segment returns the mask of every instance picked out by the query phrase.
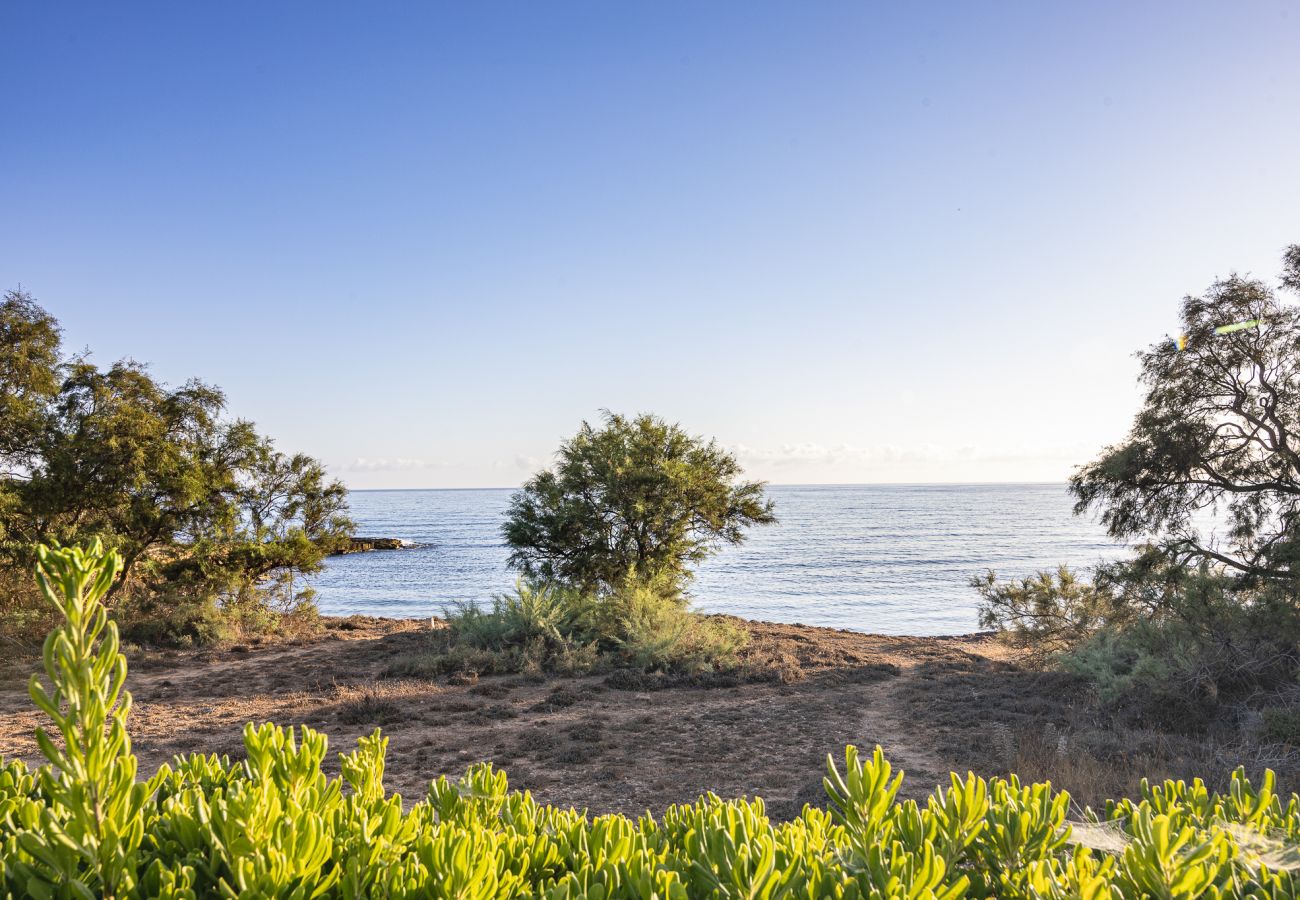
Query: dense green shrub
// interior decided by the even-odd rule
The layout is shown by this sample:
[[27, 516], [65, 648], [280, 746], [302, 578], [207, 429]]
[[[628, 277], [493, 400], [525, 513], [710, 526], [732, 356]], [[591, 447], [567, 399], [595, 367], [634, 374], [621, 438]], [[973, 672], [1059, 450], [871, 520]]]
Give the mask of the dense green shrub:
[[595, 631], [593, 603], [589, 596], [578, 590], [555, 584], [520, 578], [513, 592], [494, 596], [491, 609], [484, 609], [475, 604], [465, 603], [452, 608], [446, 616], [454, 641], [475, 647], [497, 650], [535, 640], [558, 646], [586, 637]]
[[1142, 799], [1111, 802], [1068, 822], [1069, 796], [1046, 785], [954, 776], [922, 803], [896, 799], [901, 783], [879, 748], [867, 759], [848, 747], [842, 769], [828, 759], [828, 810], [808, 806], [794, 821], [772, 824], [761, 800], [724, 800], [712, 795], [636, 820], [539, 806], [528, 793], [510, 792], [505, 774], [480, 764], [455, 783], [441, 776], [410, 809], [383, 785], [386, 739], [377, 731], [338, 757], [339, 779], [322, 774], [327, 738], [307, 727], [245, 726], [245, 761], [199, 755], [182, 757], [140, 782], [125, 725], [131, 704], [115, 626], [100, 603], [118, 564], [117, 555], [58, 549], [40, 556], [41, 585], [64, 619], [45, 647], [46, 686], [33, 676], [32, 698], [56, 725], [58, 740], [38, 732], [47, 764], [32, 772], [20, 761], [0, 762], [0, 893], [7, 897], [202, 897], [669, 898], [714, 897], [940, 898], [1291, 897], [1297, 890], [1300, 797], [1278, 798], [1269, 772], [1257, 789], [1238, 771], [1226, 795], [1211, 794], [1200, 781], [1144, 785]]
[[1086, 677], [1102, 702], [1186, 727], [1211, 717], [1223, 701], [1291, 683], [1300, 667], [1300, 606], [1289, 583], [1245, 580], [1204, 563], [1191, 567], [1154, 548], [1147, 548], [1131, 560], [1099, 567], [1091, 583], [1079, 580], [1067, 569], [1003, 583], [989, 575], [974, 582], [981, 595], [981, 623], [998, 630], [1039, 660]]

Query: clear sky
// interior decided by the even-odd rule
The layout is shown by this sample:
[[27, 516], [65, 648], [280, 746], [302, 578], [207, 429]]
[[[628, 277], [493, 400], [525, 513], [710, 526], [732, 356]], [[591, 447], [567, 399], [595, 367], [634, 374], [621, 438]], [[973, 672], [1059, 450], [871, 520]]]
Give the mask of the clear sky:
[[197, 375], [226, 389], [233, 412], [254, 420], [285, 449], [313, 452], [355, 488], [516, 485], [597, 410], [654, 411], [736, 449], [752, 475], [779, 482], [1059, 480], [1125, 431], [1137, 404], [1132, 352], [1176, 329], [1178, 298], [1235, 269], [1274, 278], [1284, 245], [1300, 241], [1300, 3], [746, 3], [21, 3], [1, 4], [0, 288], [23, 285], [63, 322], [72, 347], [91, 346], [100, 362], [133, 355], [170, 383]]

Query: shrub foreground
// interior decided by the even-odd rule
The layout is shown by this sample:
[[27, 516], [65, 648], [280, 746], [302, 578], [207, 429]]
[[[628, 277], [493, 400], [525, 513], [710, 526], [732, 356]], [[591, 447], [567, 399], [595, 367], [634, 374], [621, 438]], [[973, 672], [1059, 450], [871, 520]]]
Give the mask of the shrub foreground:
[[126, 725], [131, 702], [116, 631], [99, 602], [117, 564], [114, 554], [59, 549], [40, 553], [39, 581], [65, 621], [45, 642], [46, 684], [33, 678], [32, 699], [53, 720], [55, 735], [37, 735], [48, 764], [32, 772], [19, 760], [0, 765], [0, 887], [8, 897], [707, 897], [1088, 897], [1295, 896], [1300, 834], [1300, 798], [1275, 796], [1270, 774], [1257, 789], [1238, 771], [1226, 795], [1211, 794], [1200, 782], [1145, 786], [1141, 800], [1112, 802], [1067, 821], [1069, 796], [1046, 785], [954, 776], [923, 803], [896, 800], [901, 781], [878, 747], [869, 759], [848, 747], [842, 768], [828, 762], [828, 810], [808, 807], [793, 821], [772, 825], [760, 800], [724, 800], [711, 795], [653, 817], [596, 816], [539, 805], [527, 793], [509, 792], [505, 774], [477, 765], [456, 783], [440, 777], [410, 809], [382, 786], [386, 740], [377, 731], [338, 757], [340, 778], [322, 773], [327, 738], [314, 730], [246, 725], [244, 761], [198, 755], [181, 757], [140, 783]]

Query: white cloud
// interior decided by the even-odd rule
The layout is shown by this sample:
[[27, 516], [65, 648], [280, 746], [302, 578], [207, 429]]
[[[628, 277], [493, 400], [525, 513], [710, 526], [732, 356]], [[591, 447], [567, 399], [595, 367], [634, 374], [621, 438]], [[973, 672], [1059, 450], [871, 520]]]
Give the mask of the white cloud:
[[926, 443], [907, 446], [881, 445], [864, 447], [847, 444], [824, 445], [813, 442], [783, 444], [775, 448], [755, 448], [740, 444], [731, 449], [744, 464], [782, 466], [808, 464], [827, 466], [878, 466], [903, 463], [931, 463], [987, 461], [1043, 460], [1073, 460], [1087, 458], [1096, 448], [1077, 446], [1052, 446], [1001, 448], [970, 445], [944, 446]]
[[358, 457], [347, 467], [349, 471], [369, 472], [388, 471], [408, 471], [426, 469], [448, 468], [453, 464], [442, 461], [431, 461], [422, 459], [398, 457], [394, 458], [372, 458]]
[[517, 454], [512, 460], [498, 459], [492, 461], [491, 466], [493, 470], [520, 470], [532, 473], [537, 471], [543, 467], [542, 461], [537, 457], [524, 454]]

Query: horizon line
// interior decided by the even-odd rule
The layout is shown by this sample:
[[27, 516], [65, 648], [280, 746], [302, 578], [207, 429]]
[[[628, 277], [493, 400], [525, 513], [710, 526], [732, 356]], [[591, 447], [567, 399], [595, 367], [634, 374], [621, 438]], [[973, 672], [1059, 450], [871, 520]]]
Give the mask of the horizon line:
[[[983, 486], [1028, 486], [1067, 485], [1069, 480], [1061, 481], [983, 481], [939, 482], [838, 482], [816, 483], [766, 483], [764, 487], [777, 488], [832, 488], [855, 487], [960, 487]], [[522, 485], [508, 486], [438, 487], [415, 488], [409, 487], [375, 488], [356, 488], [348, 487], [348, 492], [426, 492], [449, 491], [493, 491], [520, 490]]]

